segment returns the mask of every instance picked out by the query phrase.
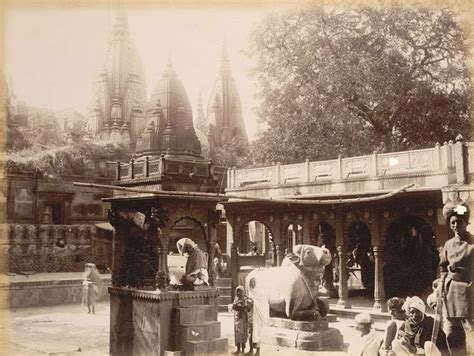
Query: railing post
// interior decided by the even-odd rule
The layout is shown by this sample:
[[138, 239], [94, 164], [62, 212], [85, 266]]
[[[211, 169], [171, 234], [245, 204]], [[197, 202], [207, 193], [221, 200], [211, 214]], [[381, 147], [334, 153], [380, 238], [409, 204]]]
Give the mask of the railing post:
[[209, 177], [213, 177], [214, 175], [214, 167], [213, 162], [210, 158], [209, 163], [208, 169], [209, 167], [208, 173]]
[[135, 170], [134, 163], [135, 165], [135, 160], [132, 158], [130, 161], [130, 178], [133, 179], [134, 179], [135, 175]]
[[437, 142], [436, 142], [432, 157], [433, 161], [433, 169], [439, 171], [441, 168], [441, 159], [440, 148], [440, 144]]
[[121, 177], [121, 165], [120, 161], [117, 161], [116, 174], [116, 180], [119, 181], [120, 181]]
[[160, 156], [159, 165], [159, 174], [162, 175], [163, 175], [165, 168], [165, 157], [162, 153]]
[[226, 168], [227, 180], [227, 184], [228, 188], [234, 188], [234, 183], [231, 177], [232, 177], [231, 170], [230, 168]]
[[281, 185], [281, 174], [280, 169], [281, 163], [279, 162], [278, 161], [275, 167], [275, 183], [279, 185], [280, 183]]
[[373, 177], [377, 177], [378, 175], [378, 156], [377, 151], [373, 151], [371, 159], [371, 169], [370, 176]]
[[143, 173], [145, 173], [145, 177], [149, 177], [149, 158], [147, 155], [145, 158], [145, 169], [144, 167], [145, 172]]
[[310, 182], [310, 164], [309, 159], [306, 159], [305, 164], [305, 180], [303, 181], [307, 182]]
[[335, 179], [340, 180], [343, 178], [342, 175], [342, 168], [343, 170], [342, 163], [342, 156], [340, 155], [338, 155], [337, 161], [336, 174]]
[[454, 151], [453, 142], [451, 139], [448, 143], [449, 161], [448, 167], [450, 168], [454, 168], [455, 162], [455, 156]]
[[454, 146], [454, 154], [455, 160], [454, 160], [456, 172], [456, 183], [460, 183], [462, 184], [466, 183], [465, 180], [465, 170], [464, 147], [463, 137], [460, 134], [457, 138], [456, 136], [456, 142]]

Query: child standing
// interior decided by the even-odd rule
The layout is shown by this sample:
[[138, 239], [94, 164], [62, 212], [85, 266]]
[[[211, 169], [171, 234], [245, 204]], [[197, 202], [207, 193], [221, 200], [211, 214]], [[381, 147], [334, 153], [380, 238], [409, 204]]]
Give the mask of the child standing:
[[[234, 310], [234, 330], [235, 342], [237, 350], [231, 353], [234, 354], [244, 353], [246, 343], [248, 338], [249, 332], [249, 315], [252, 311], [253, 307], [253, 302], [250, 298], [245, 295], [243, 286], [238, 286], [235, 292], [236, 296], [232, 305], [232, 309]], [[252, 344], [251, 347], [252, 350]]]

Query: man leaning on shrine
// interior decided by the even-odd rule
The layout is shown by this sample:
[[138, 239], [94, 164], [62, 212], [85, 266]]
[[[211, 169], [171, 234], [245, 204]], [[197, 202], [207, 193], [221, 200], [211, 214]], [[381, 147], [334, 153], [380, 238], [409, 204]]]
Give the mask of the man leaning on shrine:
[[180, 280], [186, 290], [193, 290], [196, 285], [209, 285], [208, 265], [207, 256], [203, 251], [201, 251], [195, 242], [188, 238], [183, 238], [177, 241], [177, 248], [181, 256], [182, 255], [186, 254], [188, 257], [185, 268], [185, 273]]

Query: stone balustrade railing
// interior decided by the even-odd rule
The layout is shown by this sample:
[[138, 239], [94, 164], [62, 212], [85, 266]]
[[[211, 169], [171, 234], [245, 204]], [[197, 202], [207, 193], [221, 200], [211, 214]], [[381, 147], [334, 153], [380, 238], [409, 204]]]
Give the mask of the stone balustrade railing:
[[229, 169], [227, 173], [227, 189], [243, 188], [249, 186], [262, 186], [320, 182], [330, 182], [345, 181], [353, 179], [366, 179], [415, 174], [447, 174], [455, 171], [456, 183], [463, 182], [465, 174], [463, 160], [463, 141], [454, 143], [450, 141], [442, 145], [438, 144], [433, 148], [387, 153], [374, 153], [370, 155], [344, 158], [340, 157], [333, 160], [311, 162], [307, 159], [304, 163], [284, 165], [278, 163], [271, 166], [255, 168]]
[[216, 176], [221, 176], [225, 174], [225, 168], [214, 166], [211, 161], [189, 161], [166, 158], [163, 156], [155, 159], [151, 159], [147, 156], [136, 160], [132, 158], [129, 163], [117, 162], [116, 171], [116, 181], [128, 181], [136, 179], [156, 178], [165, 175], [175, 175], [179, 174], [207, 178]]

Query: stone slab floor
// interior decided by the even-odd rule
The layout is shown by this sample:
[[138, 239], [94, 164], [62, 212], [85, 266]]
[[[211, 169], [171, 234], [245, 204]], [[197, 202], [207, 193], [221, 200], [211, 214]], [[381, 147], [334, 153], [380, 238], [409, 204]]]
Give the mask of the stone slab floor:
[[[2, 355], [32, 355], [36, 354], [57, 355], [108, 355], [109, 341], [109, 304], [105, 302], [99, 305], [95, 314], [86, 314], [86, 308], [79, 305], [68, 305], [33, 308], [27, 308], [0, 312], [1, 321], [0, 326], [1, 336], [0, 349]], [[261, 355], [346, 355], [346, 352], [306, 352], [264, 344], [261, 351]], [[233, 340], [233, 318], [231, 313], [220, 313], [219, 317], [222, 327], [222, 336], [229, 338], [229, 352], [234, 349]], [[345, 343], [351, 343], [357, 340], [357, 333], [351, 326], [352, 322], [348, 320], [342, 320], [329, 325], [333, 327], [338, 328], [344, 336]], [[383, 325], [375, 325], [378, 330]]]

